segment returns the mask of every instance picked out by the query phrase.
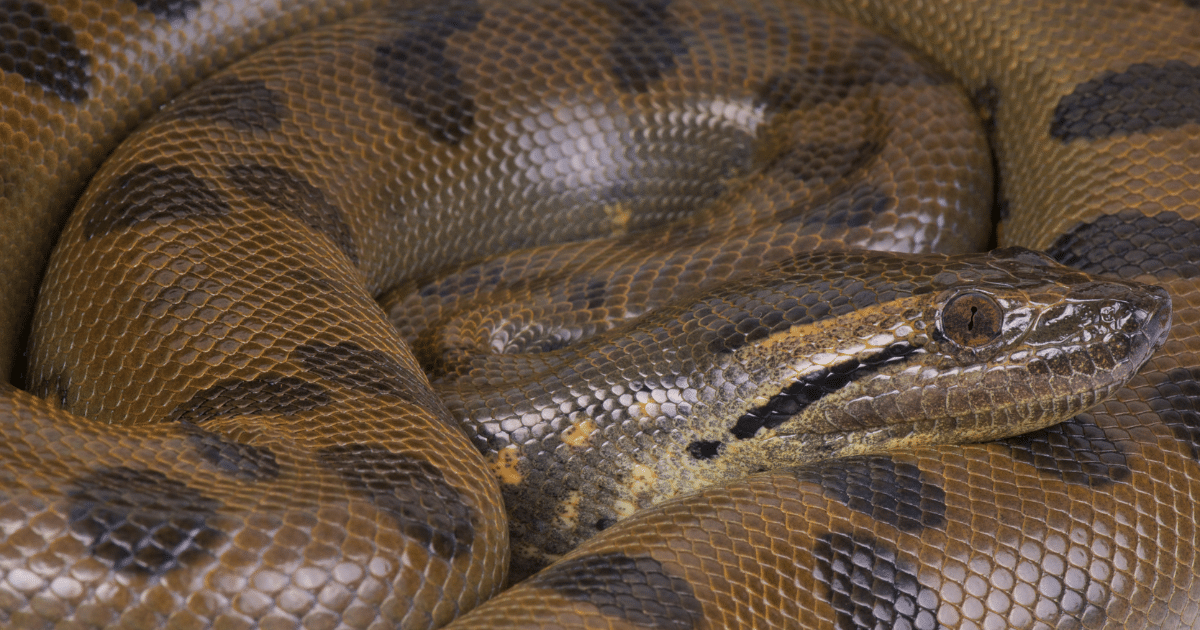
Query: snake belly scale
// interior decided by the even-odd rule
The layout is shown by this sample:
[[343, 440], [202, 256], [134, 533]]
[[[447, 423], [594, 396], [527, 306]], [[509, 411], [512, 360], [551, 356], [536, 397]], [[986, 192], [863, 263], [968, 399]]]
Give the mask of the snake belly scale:
[[[1198, 465], [1196, 260], [1200, 260], [1200, 27], [1195, 2], [1113, 0], [1078, 8], [1035, 2], [817, 2], [841, 18], [792, 3], [682, 0], [536, 2], [43, 2], [0, 2], [0, 183], [2, 195], [0, 345], [6, 371], [29, 336], [28, 366], [0, 394], [0, 620], [8, 627], [439, 627], [547, 627], [1052, 628], [1193, 627], [1200, 617], [1196, 569]], [[1075, 271], [1019, 247], [982, 255], [816, 252], [851, 247], [950, 253], [983, 247], [991, 205], [1000, 215], [1000, 243], [1043, 249]], [[557, 562], [502, 594], [511, 553], [516, 578]], [[504, 501], [515, 505], [511, 550]]]

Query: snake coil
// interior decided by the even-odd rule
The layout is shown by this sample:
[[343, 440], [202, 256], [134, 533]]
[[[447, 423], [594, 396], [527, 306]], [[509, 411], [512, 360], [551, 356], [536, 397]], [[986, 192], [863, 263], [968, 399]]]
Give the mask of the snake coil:
[[[0, 3], [0, 355], [6, 376], [28, 338], [28, 363], [0, 393], [0, 623], [17, 628], [435, 627], [1184, 628], [1200, 623], [1198, 560], [1200, 305], [1200, 27], [1200, 6], [1188, 0], [1105, 0], [1077, 7], [1032, 0], [902, 2], [815, 0], [821, 11], [789, 0], [246, 1], [6, 0]], [[994, 208], [1002, 251], [966, 254], [986, 247]], [[502, 593], [511, 556], [517, 578], [553, 564]]]

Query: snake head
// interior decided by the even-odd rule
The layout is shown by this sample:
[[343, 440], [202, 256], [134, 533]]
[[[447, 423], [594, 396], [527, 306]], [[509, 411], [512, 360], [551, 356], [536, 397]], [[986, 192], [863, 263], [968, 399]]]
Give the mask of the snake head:
[[909, 294], [850, 313], [816, 335], [823, 348], [794, 363], [795, 374], [771, 373], [783, 379], [768, 398], [761, 395], [742, 413], [732, 432], [743, 444], [729, 443], [737, 459], [768, 461], [780, 465], [923, 444], [972, 442], [1001, 438], [1049, 426], [1081, 412], [1111, 395], [1131, 378], [1164, 342], [1170, 325], [1170, 295], [1161, 287], [1093, 276], [1059, 264], [1042, 254], [1021, 248], [1009, 248], [985, 254], [946, 257], [934, 268], [909, 265], [916, 258], [879, 258], [882, 268], [901, 263], [915, 282]]

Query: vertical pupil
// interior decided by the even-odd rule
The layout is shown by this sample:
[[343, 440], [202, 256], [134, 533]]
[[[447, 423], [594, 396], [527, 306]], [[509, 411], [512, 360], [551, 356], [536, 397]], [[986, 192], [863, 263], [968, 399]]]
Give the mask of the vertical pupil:
[[974, 318], [979, 309], [975, 306], [971, 306], [971, 315], [968, 322], [967, 327], [968, 331], [973, 331], [974, 323]]

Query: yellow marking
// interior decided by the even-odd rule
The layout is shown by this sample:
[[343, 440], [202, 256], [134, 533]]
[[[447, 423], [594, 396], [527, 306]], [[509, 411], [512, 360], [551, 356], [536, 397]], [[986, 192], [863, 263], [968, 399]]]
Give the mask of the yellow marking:
[[581, 501], [582, 495], [580, 491], [571, 491], [560, 503], [557, 512], [557, 520], [559, 528], [568, 531], [572, 531], [577, 527], [579, 512], [578, 508]]
[[[770, 335], [754, 343], [756, 353], [775, 351], [789, 353], [801, 347], [815, 348], [819, 345], [825, 346], [826, 352], [813, 351], [808, 357], [812, 365], [826, 366], [837, 361], [840, 356], [860, 352], [867, 348], [867, 340], [873, 346], [882, 347], [906, 336], [912, 331], [903, 314], [906, 309], [924, 306], [926, 298], [915, 296], [894, 300], [885, 304], [873, 305], [859, 310], [849, 322], [844, 318], [832, 318], [805, 325], [793, 326]], [[859, 340], [853, 347], [845, 344], [845, 340]], [[891, 330], [880, 329], [890, 324]]]
[[632, 212], [628, 205], [622, 202], [616, 202], [605, 205], [603, 209], [611, 224], [611, 233], [615, 236], [627, 233], [632, 219]]
[[590, 419], [586, 419], [567, 428], [562, 435], [563, 442], [573, 447], [581, 447], [585, 446], [589, 437], [596, 429], [595, 423]]
[[488, 464], [497, 480], [503, 484], [514, 485], [521, 483], [523, 476], [519, 467], [519, 451], [516, 445], [505, 448], [493, 455], [489, 455]]
[[621, 518], [625, 518], [633, 514], [636, 509], [636, 506], [629, 502], [624, 500], [616, 500], [613, 504], [613, 511]]

